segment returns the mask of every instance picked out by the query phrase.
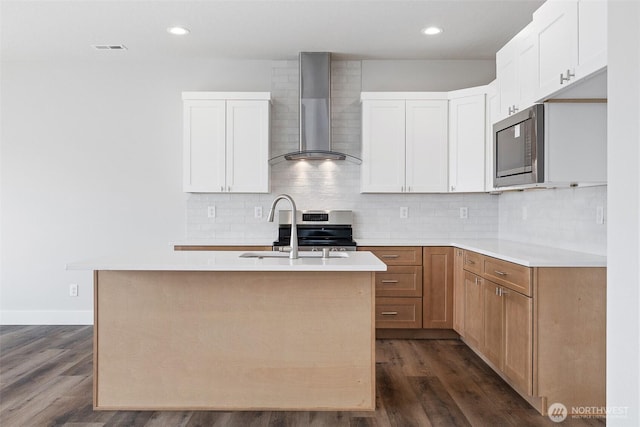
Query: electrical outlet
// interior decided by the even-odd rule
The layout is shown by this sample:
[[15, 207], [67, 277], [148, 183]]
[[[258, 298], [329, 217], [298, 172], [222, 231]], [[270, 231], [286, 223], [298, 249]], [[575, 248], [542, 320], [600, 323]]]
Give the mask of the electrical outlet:
[[409, 212], [409, 208], [407, 207], [400, 207], [400, 217], [401, 219], [405, 219], [408, 218]]
[[263, 216], [262, 208], [261, 206], [258, 206], [254, 207], [254, 218], [257, 219], [261, 219]]
[[207, 210], [207, 214], [208, 218], [214, 218], [216, 217], [216, 213], [215, 206], [208, 206]]
[[72, 297], [77, 297], [78, 295], [78, 285], [76, 284], [70, 284], [69, 287], [69, 296]]
[[596, 209], [596, 224], [598, 224], [600, 225], [604, 224], [604, 207], [602, 206], [597, 206]]
[[466, 207], [460, 207], [459, 213], [460, 219], [467, 219], [468, 217], [468, 208]]

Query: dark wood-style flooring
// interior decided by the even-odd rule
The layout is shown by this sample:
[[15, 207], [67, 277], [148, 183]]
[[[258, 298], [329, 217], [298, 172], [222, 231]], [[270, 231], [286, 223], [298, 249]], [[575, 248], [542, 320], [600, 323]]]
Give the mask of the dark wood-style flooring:
[[[229, 412], [218, 411], [174, 412], [92, 411], [92, 373], [93, 329], [89, 326], [1, 326], [0, 331], [0, 427], [70, 426], [264, 426], [532, 426], [558, 426], [546, 417], [540, 415], [521, 398], [467, 347], [458, 340], [377, 340], [376, 347], [377, 408], [375, 412]], [[603, 420], [567, 419], [562, 425], [605, 425]]]

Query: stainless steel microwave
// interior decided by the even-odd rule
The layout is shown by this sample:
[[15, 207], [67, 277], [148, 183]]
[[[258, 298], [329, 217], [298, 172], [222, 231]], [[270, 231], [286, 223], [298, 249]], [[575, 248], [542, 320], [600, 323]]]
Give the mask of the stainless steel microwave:
[[494, 155], [494, 187], [501, 187], [541, 183], [545, 181], [544, 158], [545, 113], [543, 104], [534, 104], [532, 107], [517, 113], [493, 125]]

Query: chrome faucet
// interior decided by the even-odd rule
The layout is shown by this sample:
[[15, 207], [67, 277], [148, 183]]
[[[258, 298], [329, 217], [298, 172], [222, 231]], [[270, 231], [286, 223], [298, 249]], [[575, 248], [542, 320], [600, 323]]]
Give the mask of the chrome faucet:
[[274, 220], [275, 208], [278, 202], [283, 199], [287, 200], [290, 204], [292, 213], [291, 218], [291, 226], [290, 247], [291, 249], [289, 257], [291, 259], [298, 259], [298, 248], [297, 227], [296, 214], [297, 212], [295, 203], [289, 195], [285, 194], [281, 194], [276, 197], [272, 203], [268, 216], [268, 221], [271, 222]]

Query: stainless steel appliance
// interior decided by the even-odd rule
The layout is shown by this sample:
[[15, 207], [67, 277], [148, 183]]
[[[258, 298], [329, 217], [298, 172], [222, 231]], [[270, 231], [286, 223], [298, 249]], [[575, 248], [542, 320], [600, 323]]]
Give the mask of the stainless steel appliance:
[[[355, 251], [357, 245], [353, 238], [353, 212], [349, 210], [297, 210], [296, 215], [298, 246], [299, 251], [321, 251], [327, 248], [331, 251]], [[273, 244], [273, 250], [289, 250], [292, 217], [290, 210], [279, 210], [279, 218], [278, 239]]]
[[331, 131], [331, 52], [300, 52], [299, 57], [299, 149], [270, 159], [271, 164], [284, 160], [347, 160], [357, 164], [361, 164], [361, 159], [352, 155], [336, 151], [332, 148]]
[[544, 182], [544, 136], [545, 110], [543, 104], [536, 104], [529, 108], [513, 115], [493, 125], [494, 153], [494, 186], [499, 187], [540, 183]]

